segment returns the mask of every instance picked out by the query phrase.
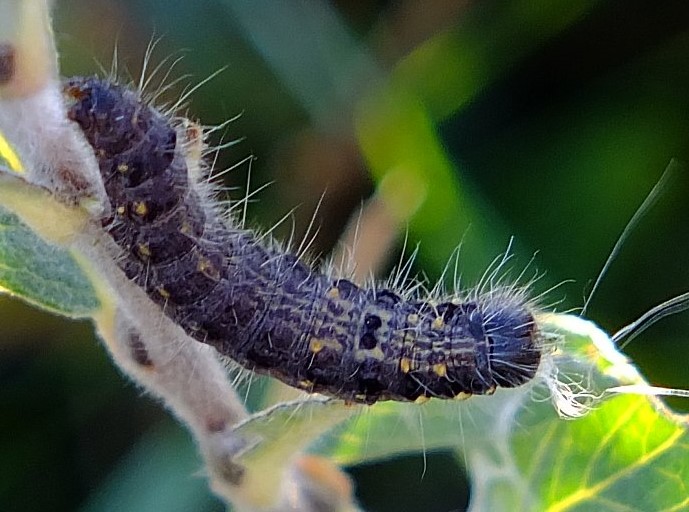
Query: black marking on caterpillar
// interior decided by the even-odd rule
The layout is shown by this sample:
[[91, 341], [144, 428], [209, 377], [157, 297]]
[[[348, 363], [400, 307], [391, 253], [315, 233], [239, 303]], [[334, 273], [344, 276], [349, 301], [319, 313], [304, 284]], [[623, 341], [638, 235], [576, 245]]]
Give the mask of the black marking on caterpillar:
[[421, 300], [407, 300], [387, 289], [362, 288], [345, 279], [336, 279], [315, 271], [294, 256], [260, 241], [250, 232], [230, 226], [204, 203], [188, 172], [181, 136], [167, 117], [143, 101], [138, 94], [109, 81], [93, 78], [73, 78], [65, 83], [65, 92], [70, 101], [68, 116], [80, 126], [96, 155], [113, 212], [101, 223], [123, 252], [119, 267], [193, 339], [209, 344], [247, 369], [271, 375], [292, 386], [356, 402], [371, 403], [381, 400], [414, 401], [428, 397], [453, 398], [492, 393], [497, 386], [514, 387], [530, 381], [538, 370], [543, 346], [527, 300], [516, 296], [506, 305], [491, 294], [471, 300], [434, 303]]

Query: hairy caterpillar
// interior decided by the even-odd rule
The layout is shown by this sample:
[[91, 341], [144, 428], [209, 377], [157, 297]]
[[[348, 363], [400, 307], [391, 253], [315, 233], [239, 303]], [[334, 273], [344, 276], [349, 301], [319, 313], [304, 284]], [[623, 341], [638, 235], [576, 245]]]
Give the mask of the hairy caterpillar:
[[111, 82], [95, 78], [72, 78], [65, 83], [65, 92], [70, 101], [68, 116], [80, 126], [95, 153], [112, 210], [101, 223], [122, 251], [119, 267], [192, 338], [210, 345], [246, 368], [270, 375], [299, 388], [362, 403], [390, 400], [413, 401], [430, 397], [453, 398], [492, 393], [498, 386], [513, 387], [529, 382], [537, 372], [544, 346], [528, 301], [521, 294], [510, 291], [476, 294], [464, 300], [431, 301], [405, 298], [387, 289], [362, 288], [347, 280], [334, 278], [314, 271], [294, 256], [268, 243], [263, 245], [252, 233], [227, 224], [220, 214], [206, 207], [188, 171], [181, 137], [168, 118], [141, 100], [136, 93]]

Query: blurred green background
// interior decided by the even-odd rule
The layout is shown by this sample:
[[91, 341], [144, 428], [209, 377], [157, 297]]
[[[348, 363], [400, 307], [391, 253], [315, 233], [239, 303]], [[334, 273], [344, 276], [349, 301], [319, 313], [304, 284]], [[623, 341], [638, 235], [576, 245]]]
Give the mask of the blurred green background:
[[[219, 155], [217, 167], [229, 167], [254, 154], [250, 178], [254, 188], [272, 182], [249, 206], [250, 224], [268, 228], [295, 206], [296, 238], [302, 236], [324, 191], [313, 252], [328, 254], [351, 216], [384, 177], [391, 176], [416, 213], [408, 222], [410, 245], [421, 244], [415, 271], [436, 280], [457, 243], [464, 241], [459, 260], [465, 283], [472, 284], [513, 235], [517, 275], [537, 251], [533, 266], [546, 275], [536, 284], [536, 292], [567, 280], [543, 301], [562, 311], [581, 306], [619, 234], [673, 157], [689, 163], [689, 3], [682, 1], [601, 0], [417, 1], [167, 1], [57, 0], [55, 25], [64, 75], [96, 73], [109, 67], [117, 45], [121, 75], [138, 78], [145, 49], [153, 38], [161, 38], [151, 60], [153, 67], [168, 55], [183, 56], [170, 78], [191, 75], [162, 100], [174, 100], [188, 83], [196, 83], [221, 68], [226, 69], [190, 96], [187, 116], [213, 125], [240, 114], [222, 136], [239, 142]], [[0, 511], [215, 511], [223, 508], [208, 492], [190, 437], [111, 365], [88, 324], [61, 320], [0, 296]], [[689, 167], [677, 171], [656, 205], [635, 229], [591, 303], [587, 316], [612, 333], [661, 301], [689, 289]], [[350, 468], [367, 511], [463, 511], [467, 498], [460, 464], [450, 454], [417, 455], [372, 466]], [[689, 315], [667, 318], [634, 341], [626, 350], [655, 385], [689, 388]], [[249, 168], [245, 162], [225, 178], [242, 198]], [[275, 231], [282, 239], [290, 235], [290, 222]], [[688, 411], [687, 401], [671, 404]]]

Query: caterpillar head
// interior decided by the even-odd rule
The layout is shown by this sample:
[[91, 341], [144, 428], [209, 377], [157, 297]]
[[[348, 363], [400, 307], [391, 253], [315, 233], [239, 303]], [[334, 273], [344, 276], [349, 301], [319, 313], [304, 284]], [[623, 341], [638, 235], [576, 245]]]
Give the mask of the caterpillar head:
[[94, 77], [75, 77], [67, 80], [63, 87], [68, 107], [68, 118], [78, 124], [90, 145], [94, 148], [104, 179], [108, 180], [117, 172], [126, 178], [125, 186], [135, 186], [149, 178], [152, 172], [167, 168], [174, 158], [177, 136], [176, 131], [169, 121], [158, 110], [143, 102], [137, 93], [112, 82]]
[[484, 319], [484, 331], [489, 341], [490, 352], [489, 358], [492, 377], [496, 385], [503, 387], [516, 387], [534, 378], [540, 364], [542, 348], [539, 341], [539, 337], [534, 319], [528, 308], [523, 303], [516, 308], [502, 303], [502, 307], [488, 307], [483, 311]]

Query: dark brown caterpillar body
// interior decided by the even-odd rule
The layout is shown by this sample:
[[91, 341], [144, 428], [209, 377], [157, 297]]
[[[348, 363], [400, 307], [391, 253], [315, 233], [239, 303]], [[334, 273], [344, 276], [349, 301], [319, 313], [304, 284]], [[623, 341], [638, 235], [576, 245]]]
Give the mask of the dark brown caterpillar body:
[[335, 279], [314, 271], [291, 255], [260, 243], [250, 232], [228, 226], [210, 209], [202, 206], [201, 199], [187, 172], [184, 153], [170, 120], [140, 99], [136, 93], [98, 78], [71, 78], [64, 88], [71, 101], [68, 117], [78, 123], [95, 152], [113, 212], [101, 223], [125, 254], [119, 263], [126, 275], [144, 289], [151, 299], [194, 339], [209, 344], [244, 367], [276, 377], [289, 385], [358, 402], [373, 403], [379, 400], [416, 400], [423, 397], [453, 398], [473, 394], [490, 394], [497, 386], [514, 387], [533, 379], [539, 365], [542, 350], [532, 314], [523, 300], [513, 299], [507, 306], [494, 298], [435, 304], [424, 301], [409, 301], [388, 290], [363, 289], [344, 279]]

